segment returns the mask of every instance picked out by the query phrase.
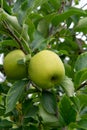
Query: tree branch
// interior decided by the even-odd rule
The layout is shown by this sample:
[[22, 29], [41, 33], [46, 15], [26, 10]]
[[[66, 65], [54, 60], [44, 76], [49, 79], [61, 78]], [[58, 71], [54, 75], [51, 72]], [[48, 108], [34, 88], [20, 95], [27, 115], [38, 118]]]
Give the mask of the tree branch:
[[82, 88], [86, 86], [87, 85], [87, 81], [84, 81], [84, 82], [80, 84], [76, 90], [77, 91]]
[[23, 50], [24, 53], [26, 54], [26, 53], [22, 45], [21, 46], [21, 41], [20, 40], [14, 33], [8, 25], [6, 21], [3, 21], [4, 26], [5, 28], [12, 37], [16, 40], [19, 45], [21, 50]]
[[82, 40], [81, 39], [77, 39], [76, 37], [76, 42], [79, 48], [80, 53], [83, 53], [84, 51], [82, 47]]
[[60, 9], [59, 8], [58, 12], [60, 15], [64, 9], [64, 7], [66, 3], [65, 1], [62, 1]]
[[87, 3], [80, 8], [83, 9], [86, 5], [87, 7]]
[[67, 130], [67, 128], [65, 127], [63, 128], [61, 129], [63, 130]]

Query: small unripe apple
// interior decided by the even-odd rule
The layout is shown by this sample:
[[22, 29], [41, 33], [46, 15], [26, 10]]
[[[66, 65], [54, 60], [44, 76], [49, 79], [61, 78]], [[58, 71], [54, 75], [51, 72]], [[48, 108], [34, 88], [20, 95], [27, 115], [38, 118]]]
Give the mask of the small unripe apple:
[[48, 89], [53, 87], [60, 83], [63, 79], [65, 74], [65, 71], [63, 63], [60, 58], [57, 54], [49, 50], [43, 50], [32, 57], [29, 63], [28, 73], [31, 80], [39, 87], [43, 89]]
[[24, 64], [18, 64], [18, 60], [20, 60], [24, 58], [25, 56], [24, 52], [21, 50], [17, 49], [17, 50], [12, 51], [8, 53], [4, 59], [4, 61], [3, 65], [5, 73], [8, 79], [15, 80], [21, 79], [26, 77], [27, 74], [26, 67]]

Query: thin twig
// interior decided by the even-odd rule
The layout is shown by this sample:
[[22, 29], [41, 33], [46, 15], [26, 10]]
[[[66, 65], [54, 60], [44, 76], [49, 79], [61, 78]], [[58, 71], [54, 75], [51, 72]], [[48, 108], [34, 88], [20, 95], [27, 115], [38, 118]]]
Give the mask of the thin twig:
[[83, 9], [86, 5], [87, 7], [87, 3], [80, 8]]
[[9, 7], [10, 5], [11, 7], [13, 0], [8, 0]]
[[61, 129], [63, 130], [67, 130], [67, 128], [65, 127], [63, 128]]
[[20, 40], [14, 33], [8, 25], [6, 21], [3, 21], [5, 29], [7, 29], [7, 30], [12, 37], [16, 40], [19, 45], [21, 50], [22, 50], [26, 53], [22, 45], [21, 46], [21, 41]]
[[78, 45], [80, 52], [81, 53], [85, 52], [84, 51], [82, 47], [82, 40], [81, 39], [77, 39], [76, 37], [76, 42]]
[[79, 85], [81, 86], [77, 86], [79, 87], [75, 90], [77, 91], [82, 88], [86, 86], [87, 85], [87, 81], [84, 81], [84, 82]]
[[61, 6], [59, 10], [58, 11], [59, 14], [61, 14], [64, 9], [64, 7], [66, 3], [66, 2], [63, 1], [61, 4]]

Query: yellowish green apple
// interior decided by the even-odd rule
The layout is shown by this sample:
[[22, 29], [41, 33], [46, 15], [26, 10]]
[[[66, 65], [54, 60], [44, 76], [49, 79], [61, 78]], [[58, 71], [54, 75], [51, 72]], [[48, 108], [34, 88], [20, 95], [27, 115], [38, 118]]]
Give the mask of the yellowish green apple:
[[28, 73], [31, 80], [39, 87], [43, 89], [48, 89], [53, 87], [60, 83], [63, 79], [65, 74], [65, 71], [64, 66], [62, 61], [58, 55], [52, 51], [48, 50], [43, 50], [41, 51], [32, 57], [29, 63]]
[[25, 56], [24, 52], [22, 50], [18, 49], [10, 52], [5, 56], [3, 65], [5, 73], [8, 79], [15, 80], [21, 79], [26, 77], [27, 74], [26, 67], [24, 64], [18, 64], [18, 60], [23, 59]]

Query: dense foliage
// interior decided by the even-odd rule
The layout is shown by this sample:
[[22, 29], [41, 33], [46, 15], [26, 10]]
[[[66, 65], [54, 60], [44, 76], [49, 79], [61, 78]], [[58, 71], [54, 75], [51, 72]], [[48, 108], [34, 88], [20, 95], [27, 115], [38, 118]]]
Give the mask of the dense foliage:
[[4, 53], [4, 57], [10, 52], [16, 49], [21, 49], [26, 55], [26, 59], [19, 60], [18, 64], [22, 64], [27, 65], [31, 57], [41, 50], [47, 49], [52, 51], [59, 55], [64, 64], [66, 76], [60, 85], [58, 85], [51, 89], [47, 90], [40, 90], [27, 76], [25, 79], [17, 80], [11, 80], [7, 78], [2, 64], [0, 64], [0, 71], [6, 77], [4, 81], [0, 83], [0, 130], [87, 130], [87, 51], [87, 38], [86, 40], [87, 32], [87, 10], [83, 10], [83, 8], [78, 8], [72, 5], [73, 1], [75, 6], [79, 4], [79, 0], [15, 0], [17, 1], [11, 0], [0, 0], [0, 54]]

